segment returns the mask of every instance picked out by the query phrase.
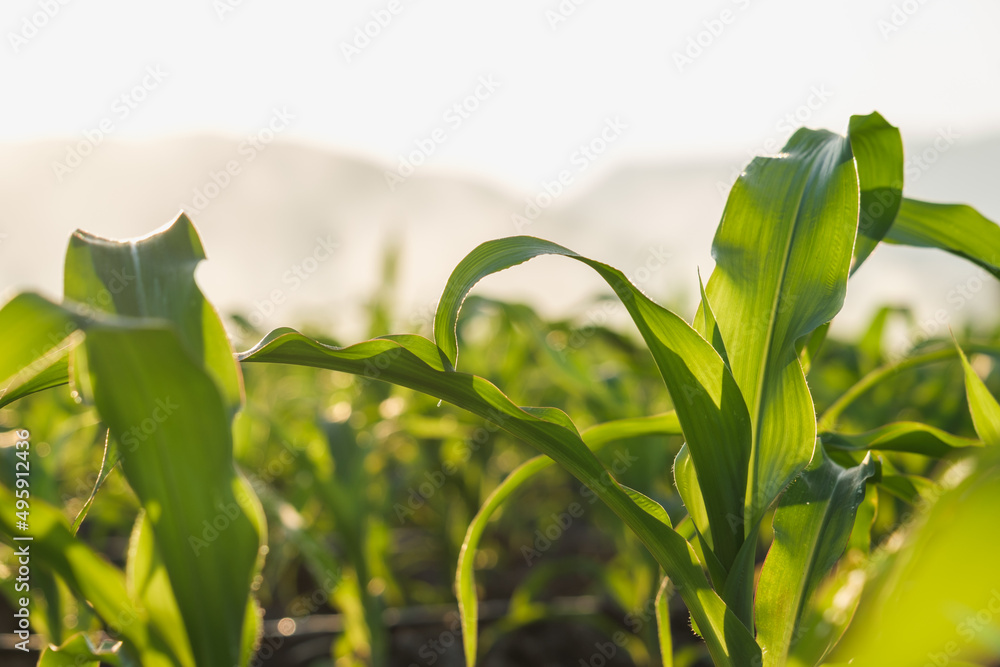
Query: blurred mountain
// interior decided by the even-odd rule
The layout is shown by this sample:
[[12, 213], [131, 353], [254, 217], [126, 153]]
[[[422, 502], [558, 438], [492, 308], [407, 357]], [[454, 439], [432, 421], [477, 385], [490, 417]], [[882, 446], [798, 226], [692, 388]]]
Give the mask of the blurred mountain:
[[[425, 324], [452, 268], [475, 245], [491, 238], [524, 233], [543, 237], [618, 266], [653, 297], [678, 306], [689, 318], [697, 288], [697, 269], [706, 280], [713, 267], [709, 247], [731, 183], [748, 158], [684, 165], [645, 161], [593, 166], [519, 194], [489, 181], [427, 165], [401, 180], [391, 174], [396, 166], [279, 140], [258, 146], [216, 136], [189, 136], [142, 142], [104, 141], [97, 145], [59, 141], [3, 146], [0, 152], [0, 281], [6, 292], [31, 287], [58, 296], [61, 292], [62, 260], [69, 234], [78, 227], [110, 238], [140, 237], [174, 218], [183, 208], [199, 227], [209, 258], [198, 272], [202, 287], [221, 308], [252, 314], [262, 329], [309, 319], [350, 337], [361, 333], [358, 306], [379, 283], [381, 257], [387, 244], [396, 241], [403, 247], [398, 328], [413, 330]], [[935, 253], [884, 247], [852, 283], [845, 318], [855, 328], [875, 305], [887, 301], [916, 303], [926, 313], [946, 305], [948, 292], [972, 273], [968, 266]], [[1000, 220], [999, 137], [976, 141], [958, 140], [924, 169], [906, 181], [908, 196], [971, 203], [993, 220]], [[589, 295], [602, 291], [603, 284], [583, 267], [559, 258], [541, 258], [520, 269], [488, 280], [482, 291], [525, 300], [562, 315], [578, 312]], [[989, 287], [975, 306], [984, 312], [995, 312], [996, 292]], [[908, 146], [908, 155], [919, 156], [933, 144]]]

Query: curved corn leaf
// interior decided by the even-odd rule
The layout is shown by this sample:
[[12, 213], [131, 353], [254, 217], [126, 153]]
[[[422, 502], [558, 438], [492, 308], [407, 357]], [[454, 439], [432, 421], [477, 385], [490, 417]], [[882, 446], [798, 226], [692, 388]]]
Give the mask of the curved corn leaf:
[[60, 646], [48, 646], [43, 650], [38, 663], [38, 667], [100, 667], [101, 663], [116, 667], [123, 667], [123, 662], [118, 652], [122, 642], [106, 642], [99, 646], [94, 643], [89, 636], [83, 633], [77, 633], [68, 639]]
[[117, 443], [112, 442], [110, 438], [110, 432], [106, 432], [104, 450], [100, 469], [95, 480], [93, 488], [89, 496], [75, 518], [71, 526], [75, 535], [78, 531], [80, 526], [86, 517], [94, 501], [98, 492], [105, 481], [120, 459], [117, 446]]
[[762, 648], [765, 667], [780, 667], [785, 665], [800, 619], [813, 593], [843, 553], [854, 526], [856, 512], [864, 497], [866, 482], [876, 474], [877, 466], [869, 455], [860, 466], [845, 469], [830, 461], [820, 447], [816, 458], [782, 496], [774, 515], [774, 539], [761, 571], [756, 602], [757, 638]]
[[[744, 541], [743, 523], [727, 520], [743, 513], [751, 434], [749, 414], [728, 366], [712, 345], [681, 318], [650, 300], [618, 270], [550, 242], [530, 237], [512, 237], [487, 242], [474, 249], [452, 272], [440, 301], [435, 322], [435, 338], [453, 363], [457, 354], [457, 319], [464, 298], [476, 283], [484, 277], [541, 255], [559, 255], [584, 263], [595, 270], [615, 292], [626, 307], [651, 352], [672, 398], [698, 479], [709, 522], [712, 550], [726, 572], [733, 565]], [[740, 612], [749, 611], [752, 598], [752, 582], [747, 582], [739, 597], [726, 599], [747, 626], [751, 626], [750, 618]]]
[[956, 347], [963, 366], [966, 391], [971, 414], [976, 432], [988, 446], [1000, 446], [1000, 406], [969, 363], [965, 354], [956, 343]]
[[66, 359], [68, 351], [80, 339], [73, 333], [100, 313], [169, 320], [173, 322], [187, 351], [201, 362], [219, 386], [231, 415], [242, 403], [242, 379], [232, 361], [233, 352], [219, 316], [201, 292], [194, 279], [194, 268], [205, 256], [199, 237], [189, 218], [182, 213], [174, 222], [143, 238], [127, 241], [115, 241], [95, 236], [79, 230], [72, 236], [66, 256], [64, 290], [67, 303], [61, 307], [36, 294], [20, 293], [0, 310], [0, 331], [4, 332], [5, 354], [0, 363], [0, 408], [30, 393], [65, 384], [69, 379]]
[[860, 190], [860, 201], [858, 229], [851, 272], [856, 271], [875, 248], [893, 224], [902, 201], [904, 162], [902, 139], [898, 128], [891, 125], [877, 111], [867, 116], [851, 116], [848, 135], [857, 167]]
[[931, 426], [915, 422], [895, 422], [870, 431], [858, 434], [846, 434], [830, 432], [822, 433], [819, 438], [826, 447], [844, 450], [857, 451], [871, 450], [915, 453], [935, 458], [941, 458], [955, 451], [971, 447], [981, 447], [983, 442], [953, 435]]
[[956, 487], [944, 491], [926, 513], [896, 536], [887, 541], [887, 547], [875, 556], [875, 567], [853, 622], [832, 657], [855, 667], [891, 665], [921, 667], [926, 664], [954, 664], [960, 660], [992, 665], [1000, 656], [1000, 569], [996, 565], [996, 554], [1000, 552], [1000, 533], [996, 531], [997, 510], [1000, 505], [1000, 450], [990, 447], [973, 451], [960, 465], [969, 473]]
[[[883, 382], [897, 378], [898, 374], [905, 370], [910, 370], [931, 364], [951, 360], [959, 355], [954, 346], [948, 346], [912, 356], [895, 363], [888, 363], [872, 370], [853, 385], [831, 404], [818, 420], [820, 431], [831, 431], [842, 413], [863, 395]], [[965, 343], [960, 346], [966, 353], [983, 353], [1000, 359], [1000, 347], [988, 344]]]
[[407, 387], [452, 403], [494, 423], [552, 458], [587, 486], [629, 525], [680, 589], [683, 597], [706, 640], [710, 653], [719, 665], [743, 665], [760, 659], [759, 649], [748, 631], [711, 588], [694, 551], [683, 537], [637, 505], [603, 466], [575, 432], [554, 421], [547, 420], [518, 408], [499, 389], [483, 378], [454, 371], [444, 351], [422, 337], [405, 335], [377, 339], [342, 348], [326, 346], [289, 329], [279, 329], [271, 333], [251, 350], [239, 355], [240, 361], [296, 364], [346, 372]]
[[894, 222], [886, 236], [886, 240], [893, 243], [918, 247], [937, 248], [966, 259], [981, 267], [995, 277], [1000, 278], [1000, 227], [968, 205], [932, 203], [905, 198]]
[[[466, 662], [469, 667], [474, 667], [477, 659], [478, 635], [478, 598], [476, 593], [474, 563], [476, 553], [486, 527], [494, 514], [511, 495], [539, 473], [556, 463], [550, 457], [542, 455], [530, 459], [513, 470], [488, 496], [468, 527], [460, 552], [456, 573], [456, 589], [461, 621]], [[598, 451], [611, 442], [647, 435], [678, 435], [682, 432], [674, 411], [650, 417], [615, 420], [594, 426], [583, 433], [582, 439], [592, 451]]]
[[859, 183], [848, 139], [831, 133], [803, 129], [795, 133], [777, 158], [755, 158], [732, 188], [712, 248], [717, 264], [705, 288], [726, 348], [734, 377], [747, 403], [753, 427], [752, 450], [744, 512], [744, 535], [748, 535], [780, 493], [810, 461], [817, 436], [814, 407], [797, 354], [796, 341], [833, 318], [843, 304], [857, 227], [859, 204]]

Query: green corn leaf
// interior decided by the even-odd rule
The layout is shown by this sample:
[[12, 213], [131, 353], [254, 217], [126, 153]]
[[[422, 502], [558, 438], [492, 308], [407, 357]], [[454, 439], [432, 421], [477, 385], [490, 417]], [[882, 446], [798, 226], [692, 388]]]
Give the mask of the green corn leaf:
[[801, 617], [813, 593], [843, 553], [854, 526], [856, 512], [864, 497], [866, 482], [876, 474], [876, 465], [869, 456], [862, 465], [848, 469], [841, 468], [826, 457], [823, 449], [819, 448], [816, 459], [782, 496], [774, 516], [774, 539], [761, 571], [756, 603], [757, 637], [762, 648], [765, 667], [780, 667], [784, 665]]
[[860, 189], [860, 202], [857, 239], [855, 244], [852, 271], [856, 271], [875, 248], [893, 224], [902, 201], [904, 161], [902, 140], [898, 128], [891, 125], [876, 111], [867, 116], [851, 116], [848, 136], [857, 167]]
[[732, 189], [712, 247], [717, 264], [705, 288], [726, 346], [732, 372], [746, 401], [753, 426], [752, 454], [744, 511], [744, 533], [748, 535], [781, 492], [810, 461], [817, 436], [814, 407], [797, 354], [797, 341], [833, 318], [843, 304], [857, 226], [859, 205], [859, 181], [848, 139], [831, 133], [802, 129], [794, 134], [779, 157], [754, 159]]
[[860, 601], [866, 581], [864, 566], [854, 561], [850, 566], [838, 565], [832, 576], [823, 582], [800, 619], [787, 663], [788, 667], [812, 667], [829, 664], [823, 660], [840, 641], [853, 619]]
[[746, 628], [711, 588], [694, 551], [680, 535], [638, 506], [600, 463], [583, 441], [574, 431], [520, 409], [492, 384], [482, 378], [454, 371], [447, 355], [431, 342], [418, 336], [406, 335], [377, 339], [343, 348], [326, 346], [289, 329], [280, 329], [269, 334], [253, 349], [240, 355], [240, 361], [298, 364], [340, 371], [393, 383], [423, 392], [463, 408], [506, 430], [552, 458], [587, 486], [630, 526], [673, 580], [682, 586], [681, 593], [704, 636], [713, 657], [719, 665], [744, 665], [760, 659], [759, 649]]
[[699, 310], [700, 317], [696, 317], [695, 323], [695, 327], [704, 338], [712, 343], [713, 347], [728, 366], [729, 361], [721, 333], [718, 328], [714, 312], [708, 299], [699, 269], [699, 286], [701, 298], [701, 302]]
[[66, 255], [64, 288], [65, 300], [77, 303], [85, 314], [105, 313], [166, 320], [172, 323], [186, 352], [202, 366], [216, 382], [231, 414], [242, 405], [242, 379], [221, 320], [195, 283], [194, 272], [197, 264], [206, 257], [195, 227], [186, 215], [181, 214], [177, 219], [160, 229], [140, 239], [117, 241], [100, 238], [82, 231], [74, 232]]
[[804, 374], [808, 375], [813, 363], [826, 340], [831, 323], [829, 322], [815, 329], [809, 334], [800, 339], [797, 344], [798, 355]]
[[673, 656], [673, 646], [669, 610], [669, 602], [672, 596], [673, 588], [669, 578], [663, 577], [654, 602], [657, 633], [662, 667], [673, 667], [674, 663]]
[[[953, 345], [914, 355], [897, 362], [885, 364], [870, 371], [832, 403], [819, 419], [819, 431], [832, 431], [842, 413], [862, 396], [884, 382], [898, 380], [901, 372], [920, 368], [931, 364], [953, 360], [958, 354]], [[961, 346], [966, 353], [980, 353], [1000, 358], [1000, 348], [995, 345], [967, 343]]]
[[[878, 494], [874, 491], [870, 493], [866, 492], [865, 498], [857, 510], [855, 522], [848, 544], [848, 550], [856, 550], [866, 556], [870, 555], [871, 548], [872, 528], [877, 515], [878, 507]], [[885, 479], [883, 475], [879, 482]]]
[[[702, 536], [706, 546], [710, 549], [713, 547], [708, 515], [701, 492], [693, 462], [689, 449], [686, 444], [680, 448], [674, 462], [674, 483], [698, 534]], [[724, 568], [721, 572], [721, 581], [725, 581], [725, 571]], [[722, 583], [715, 579], [713, 573], [713, 580]]]
[[193, 360], [172, 331], [154, 328], [119, 329], [91, 326], [77, 356], [84, 365], [89, 386], [82, 388], [121, 446], [123, 473], [145, 508], [155, 542], [182, 615], [192, 651], [198, 664], [243, 665], [244, 621], [252, 582], [259, 568], [258, 553], [263, 541], [263, 515], [249, 486], [234, 469], [229, 411], [216, 382]]
[[35, 293], [22, 293], [10, 300], [0, 311], [0, 330], [3, 336], [4, 353], [0, 358], [0, 408], [24, 396], [45, 389], [65, 384], [68, 380], [67, 357], [69, 349], [79, 342], [78, 330], [80, 317]]
[[43, 650], [38, 663], [38, 667], [100, 667], [101, 663], [115, 667], [123, 667], [123, 662], [119, 654], [120, 642], [106, 642], [101, 645], [96, 644], [89, 636], [83, 633], [77, 633], [68, 639], [60, 646], [48, 646]]
[[[14, 549], [27, 548], [33, 561], [59, 575], [78, 598], [86, 601], [109, 628], [122, 638], [144, 666], [171, 667], [177, 664], [159, 636], [151, 633], [146, 620], [146, 611], [129, 596], [122, 573], [83, 543], [76, 540], [60, 511], [37, 497], [32, 499], [29, 531], [32, 541], [16, 541], [11, 538], [24, 536], [26, 532], [16, 529], [13, 512], [0, 512], [0, 533]], [[0, 484], [0, 506], [11, 508], [15, 506], [14, 492]]]
[[965, 478], [943, 492], [927, 511], [886, 542], [886, 547], [876, 553], [870, 581], [866, 586], [854, 620], [832, 657], [841, 662], [851, 661], [852, 667], [950, 665], [962, 660], [980, 664], [994, 664], [1000, 656], [1000, 573], [995, 555], [1000, 552], [996, 507], [1000, 507], [1000, 450], [991, 447], [976, 450], [944, 476]]
[[140, 511], [131, 533], [126, 573], [126, 585], [131, 598], [139, 601], [147, 611], [149, 622], [174, 650], [178, 665], [191, 666], [196, 665], [177, 599], [170, 582], [168, 573], [156, 545], [152, 526], [145, 511]]
[[[697, 541], [699, 557], [706, 566], [715, 590], [724, 591], [729, 577], [729, 572], [714, 553], [708, 517], [694, 465], [686, 444], [681, 447], [675, 459], [673, 468], [675, 485], [687, 510], [690, 523], [694, 528], [694, 537]], [[740, 525], [741, 516], [731, 515], [726, 518], [732, 524]]]
[[[461, 619], [466, 662], [469, 667], [474, 667], [477, 659], [478, 635], [478, 598], [476, 592], [474, 564], [476, 553], [486, 527], [494, 514], [513, 493], [544, 470], [556, 464], [550, 457], [542, 455], [530, 459], [513, 470], [493, 491], [486, 499], [467, 529], [458, 560], [455, 585]], [[616, 420], [592, 427], [583, 433], [582, 439], [592, 451], [598, 451], [610, 443], [628, 438], [649, 435], [680, 435], [680, 426], [674, 411], [649, 417]]]
[[887, 241], [898, 244], [940, 249], [973, 262], [995, 277], [1000, 278], [1000, 227], [968, 205], [931, 203], [905, 198], [894, 223], [886, 236]]
[[[671, 395], [700, 484], [712, 538], [712, 550], [726, 571], [733, 565], [744, 539], [743, 522], [732, 522], [727, 518], [742, 516], [751, 436], [749, 416], [738, 388], [726, 363], [709, 342], [678, 316], [647, 298], [617, 269], [582, 256], [556, 244], [531, 237], [512, 237], [487, 242], [474, 249], [453, 271], [442, 296], [435, 321], [435, 338], [453, 363], [457, 354], [457, 318], [464, 298], [476, 283], [484, 277], [541, 255], [557, 255], [571, 258], [591, 267], [605, 280], [623, 302], [650, 350]], [[745, 610], [749, 608], [752, 592], [750, 584], [742, 591]], [[741, 616], [749, 627], [749, 617]]]
[[146, 237], [124, 242], [105, 239], [78, 230], [72, 237], [66, 255], [64, 289], [66, 304], [61, 307], [36, 294], [20, 293], [0, 310], [0, 331], [4, 331], [5, 355], [0, 361], [0, 408], [27, 394], [66, 383], [69, 379], [66, 358], [69, 349], [79, 341], [78, 329], [102, 313], [173, 321], [187, 351], [203, 365], [220, 387], [230, 412], [235, 412], [242, 402], [242, 379], [232, 361], [232, 350], [220, 318], [201, 292], [194, 279], [194, 268], [206, 257], [195, 228], [186, 215], [181, 214], [176, 220]]
[[871, 531], [877, 512], [879, 494], [867, 491], [864, 500], [858, 508], [854, 525], [848, 544], [848, 552], [838, 564], [832, 575], [822, 582], [801, 616], [793, 640], [787, 663], [788, 667], [811, 667], [822, 664], [822, 660], [839, 641], [848, 628], [859, 603], [866, 579], [864, 565], [871, 552]]
[[672, 529], [673, 526], [669, 516], [664, 508], [658, 503], [644, 494], [632, 488], [620, 484], [621, 487], [636, 505], [668, 527]]
[[[27, 321], [51, 323], [2, 333], [18, 349], [35, 350], [47, 340], [27, 340], [46, 331], [69, 331], [69, 355], [76, 392], [97, 404], [98, 411], [121, 446], [123, 473], [143, 504], [151, 529], [152, 541], [174, 592], [197, 663], [238, 664], [246, 661], [256, 632], [256, 616], [246, 616], [252, 606], [251, 585], [259, 570], [259, 552], [263, 535], [263, 515], [249, 487], [233, 468], [230, 422], [242, 399], [241, 376], [220, 320], [194, 283], [194, 268], [204, 255], [192, 224], [183, 216], [163, 229], [142, 239], [119, 243], [78, 232], [72, 239], [66, 260], [66, 305], [61, 307], [31, 295], [14, 298], [0, 314], [28, 314]], [[208, 539], [225, 523], [225, 540]], [[187, 649], [174, 647], [179, 656]]]
[[956, 347], [963, 366], [966, 391], [974, 426], [978, 435], [988, 446], [1000, 446], [1000, 406], [969, 363], [965, 354], [956, 343]]
[[110, 438], [110, 432], [107, 432], [105, 438], [105, 445], [100, 468], [91, 493], [78, 513], [72, 524], [72, 529], [75, 535], [78, 531], [80, 526], [86, 517], [94, 501], [98, 492], [105, 481], [119, 461], [120, 457], [118, 451], [117, 443], [112, 442]]
[[953, 435], [931, 426], [915, 422], [895, 422], [870, 431], [858, 434], [846, 434], [831, 432], [822, 433], [820, 437], [823, 444], [828, 448], [852, 451], [876, 450], [914, 453], [936, 458], [941, 458], [951, 453], [970, 447], [981, 447], [983, 442]]

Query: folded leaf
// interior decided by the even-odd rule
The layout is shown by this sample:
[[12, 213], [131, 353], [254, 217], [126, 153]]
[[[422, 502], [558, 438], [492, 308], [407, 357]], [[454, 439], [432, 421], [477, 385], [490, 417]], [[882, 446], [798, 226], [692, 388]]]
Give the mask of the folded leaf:
[[904, 161], [902, 140], [898, 128], [891, 125], [876, 111], [867, 116], [851, 116], [848, 135], [857, 167], [860, 189], [860, 203], [857, 240], [855, 244], [852, 272], [856, 271], [883, 238], [895, 219], [902, 200]]
[[[605, 280], [623, 302], [650, 350], [670, 393], [695, 469], [709, 521], [712, 549], [726, 572], [733, 564], [744, 540], [743, 522], [728, 520], [743, 514], [751, 434], [749, 416], [739, 390], [725, 361], [708, 342], [681, 318], [647, 298], [617, 269], [582, 256], [554, 243], [530, 237], [513, 237], [486, 242], [475, 249], [453, 270], [442, 296], [435, 321], [435, 338], [452, 363], [457, 357], [457, 318], [464, 298], [476, 283], [484, 277], [541, 255], [551, 254], [568, 257], [590, 266]], [[745, 609], [749, 610], [751, 594], [749, 585], [744, 590]], [[750, 618], [743, 616], [749, 628]]]

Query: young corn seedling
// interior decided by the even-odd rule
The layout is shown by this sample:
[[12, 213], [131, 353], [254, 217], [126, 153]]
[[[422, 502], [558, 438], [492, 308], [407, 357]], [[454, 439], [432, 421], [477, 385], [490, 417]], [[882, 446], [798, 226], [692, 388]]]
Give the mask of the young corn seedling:
[[[241, 363], [295, 364], [339, 371], [409, 387], [466, 409], [536, 448], [543, 455], [520, 466], [491, 494], [469, 527], [455, 577], [467, 664], [477, 662], [477, 601], [473, 568], [475, 551], [492, 514], [523, 484], [554, 462], [576, 477], [621, 518], [657, 560], [665, 577], [656, 603], [663, 665], [673, 665], [666, 611], [670, 592], [679, 594], [715, 665], [916, 665], [978, 661], [1000, 654], [1000, 610], [990, 606], [1000, 583], [996, 526], [1000, 513], [1000, 410], [962, 351], [998, 355], [1000, 347], [967, 345], [937, 349], [873, 371], [817, 417], [806, 376], [846, 295], [849, 278], [882, 242], [944, 249], [1000, 277], [1000, 228], [967, 206], [924, 203], [903, 197], [903, 150], [898, 130], [876, 113], [852, 118], [846, 136], [804, 129], [794, 134], [779, 156], [754, 159], [733, 187], [712, 247], [716, 262], [691, 323], [645, 296], [620, 270], [545, 240], [523, 236], [490, 241], [473, 250], [453, 271], [436, 311], [433, 341], [411, 334], [385, 336], [343, 348], [323, 344], [291, 329], [277, 329], [237, 358]], [[201, 245], [185, 217], [145, 240], [119, 244], [77, 235], [69, 248], [65, 304], [58, 305], [32, 293], [17, 296], [0, 311], [2, 404], [69, 381], [108, 424], [127, 478], [144, 506], [129, 556], [129, 578], [81, 545], [54, 506], [37, 504], [32, 511], [45, 518], [44, 532], [35, 532], [37, 554], [122, 642], [108, 658], [82, 635], [44, 653], [42, 661], [78, 655], [121, 664], [245, 665], [256, 629], [251, 590], [262, 542], [260, 510], [232, 462], [229, 420], [241, 404], [240, 377], [217, 318], [191, 280]], [[466, 296], [481, 279], [541, 255], [558, 255], [589, 266], [616, 293], [648, 347], [675, 408], [668, 413], [601, 424], [581, 433], [566, 414], [553, 408], [519, 407], [489, 380], [457, 370], [459, 311]], [[958, 357], [963, 364], [969, 405], [979, 440], [965, 439], [918, 422], [893, 422], [860, 434], [838, 431], [839, 416], [870, 389], [893, 378], [898, 371]], [[680, 434], [685, 438], [671, 474], [688, 515], [675, 521], [649, 496], [621, 484], [593, 453], [610, 442], [643, 433]], [[872, 550], [869, 535], [877, 504], [875, 488], [899, 494], [909, 489], [933, 489], [934, 502], [881, 549]], [[934, 480], [898, 472], [887, 454], [900, 452], [943, 462]], [[134, 447], [123, 446], [162, 401], [177, 395], [178, 408]], [[229, 510], [231, 528], [211, 541], [201, 528]], [[111, 291], [112, 270], [122, 264], [137, 278], [123, 290]], [[8, 540], [20, 534], [8, 512], [0, 517], [0, 531]], [[762, 566], [756, 557], [765, 534], [773, 532]], [[13, 506], [13, 490], [2, 487], [3, 507]], [[187, 464], [200, 455], [196, 480]]]

